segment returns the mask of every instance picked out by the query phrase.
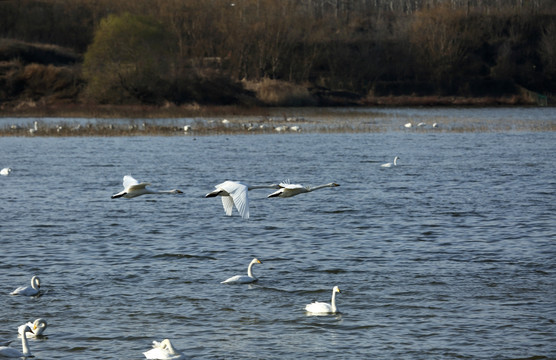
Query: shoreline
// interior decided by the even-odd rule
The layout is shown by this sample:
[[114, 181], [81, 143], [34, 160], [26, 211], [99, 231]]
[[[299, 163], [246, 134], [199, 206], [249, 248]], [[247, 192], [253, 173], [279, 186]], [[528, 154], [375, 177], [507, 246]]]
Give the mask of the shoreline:
[[333, 99], [323, 106], [301, 106], [297, 107], [279, 106], [212, 105], [206, 105], [190, 104], [179, 106], [172, 104], [167, 104], [163, 106], [143, 105], [103, 105], [59, 102], [47, 103], [39, 103], [32, 101], [23, 101], [16, 104], [5, 104], [0, 107], [0, 119], [5, 118], [33, 117], [42, 118], [56, 117], [63, 118], [79, 118], [103, 119], [113, 118], [136, 119], [177, 118], [217, 116], [233, 116], [237, 115], [254, 116], [269, 116], [278, 109], [292, 109], [315, 108], [323, 109], [332, 108], [388, 108], [397, 107], [401, 108], [422, 107], [471, 107], [532, 107], [543, 106], [554, 107], [556, 104], [540, 104], [529, 97], [523, 96], [499, 97], [486, 97], [476, 98], [470, 97], [442, 96], [385, 96], [381, 97], [368, 97], [357, 102], [340, 99]]
[[[92, 136], [106, 137], [129, 136], [195, 136], [297, 133], [380, 133], [392, 131], [417, 132], [453, 132], [538, 131], [556, 131], [556, 122], [551, 119], [517, 119], [510, 117], [476, 118], [473, 114], [473, 109], [528, 109], [542, 109], [543, 107], [520, 104], [496, 103], [481, 103], [450, 105], [409, 105], [404, 101], [405, 105], [310, 107], [251, 107], [229, 106], [174, 106], [158, 107], [141, 105], [133, 106], [83, 106], [73, 104], [31, 107], [6, 114], [0, 112], [0, 137], [69, 137]], [[429, 117], [415, 117], [411, 109], [425, 112], [429, 109], [469, 109], [470, 117], [458, 118], [436, 114]], [[388, 110], [400, 110], [401, 115]]]

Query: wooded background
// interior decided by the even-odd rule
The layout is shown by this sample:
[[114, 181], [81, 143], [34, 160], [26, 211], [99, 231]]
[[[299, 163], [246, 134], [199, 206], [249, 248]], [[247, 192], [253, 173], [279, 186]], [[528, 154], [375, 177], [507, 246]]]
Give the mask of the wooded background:
[[356, 97], [410, 95], [498, 96], [515, 94], [524, 89], [549, 96], [556, 92], [556, 1], [552, 0], [119, 0], [0, 0], [0, 102], [31, 100], [106, 103], [182, 104], [191, 102], [224, 104], [247, 102], [258, 84], [293, 86], [287, 89], [308, 89], [299, 91], [291, 105], [315, 104], [315, 95], [334, 91]]

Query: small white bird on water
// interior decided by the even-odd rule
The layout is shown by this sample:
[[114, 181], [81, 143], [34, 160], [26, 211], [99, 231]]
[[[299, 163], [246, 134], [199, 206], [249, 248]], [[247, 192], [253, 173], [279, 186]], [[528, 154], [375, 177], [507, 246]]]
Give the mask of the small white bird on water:
[[165, 339], [161, 342], [153, 341], [153, 348], [150, 350], [143, 353], [147, 359], [158, 360], [178, 360], [185, 359], [185, 355], [184, 355], [176, 349], [173, 346], [169, 339]]
[[278, 189], [279, 185], [275, 184], [269, 185], [249, 186], [240, 182], [234, 181], [226, 181], [215, 186], [215, 190], [205, 195], [205, 197], [212, 197], [221, 196], [222, 203], [227, 216], [232, 216], [232, 210], [234, 205], [243, 219], [249, 219], [249, 204], [248, 191], [254, 189], [271, 188]]
[[397, 156], [394, 159], [393, 163], [386, 163], [381, 165], [381, 167], [386, 168], [391, 168], [389, 167], [397, 166], [397, 160], [401, 159]]
[[26, 334], [27, 332], [31, 332], [31, 330], [27, 325], [23, 325], [18, 328], [18, 332], [22, 334], [22, 351], [6, 346], [0, 346], [0, 357], [9, 358], [33, 357], [29, 348], [27, 339]]
[[236, 275], [227, 279], [227, 280], [220, 282], [223, 284], [240, 284], [251, 283], [257, 281], [258, 279], [253, 275], [252, 268], [254, 264], [262, 264], [262, 262], [256, 258], [254, 258], [250, 263], [248, 267], [247, 274], [247, 276], [243, 275]]
[[[46, 329], [47, 327], [47, 323], [45, 319], [39, 318], [32, 322], [34, 323], [28, 322], [24, 325], [28, 327], [30, 329], [29, 333], [29, 337], [34, 337], [41, 336]], [[22, 330], [25, 329], [21, 325], [18, 330], [20, 335], [23, 336]]]
[[280, 189], [273, 193], [268, 195], [267, 198], [276, 197], [280, 197], [284, 198], [287, 197], [291, 197], [303, 193], [311, 192], [320, 189], [328, 187], [336, 187], [341, 185], [334, 182], [313, 187], [304, 186], [300, 184], [292, 184], [287, 180], [279, 184]]
[[40, 278], [37, 276], [33, 276], [31, 280], [31, 286], [24, 286], [16, 288], [13, 292], [9, 293], [12, 295], [31, 296], [37, 295], [39, 293], [40, 287]]
[[322, 302], [314, 302], [305, 306], [305, 310], [310, 313], [315, 314], [332, 314], [338, 312], [335, 302], [335, 294], [340, 292], [339, 286], [334, 286], [332, 293], [331, 303], [330, 304]]
[[8, 167], [6, 168], [2, 168], [4, 169], [0, 170], [0, 175], [4, 176], [8, 176], [12, 171], [12, 169]]
[[141, 195], [150, 194], [179, 194], [183, 193], [182, 191], [175, 189], [167, 191], [153, 191], [145, 187], [152, 184], [145, 182], [140, 183], [134, 178], [130, 175], [123, 176], [123, 182], [124, 190], [116, 194], [112, 195], [112, 199], [121, 197], [128, 198], [133, 198]]

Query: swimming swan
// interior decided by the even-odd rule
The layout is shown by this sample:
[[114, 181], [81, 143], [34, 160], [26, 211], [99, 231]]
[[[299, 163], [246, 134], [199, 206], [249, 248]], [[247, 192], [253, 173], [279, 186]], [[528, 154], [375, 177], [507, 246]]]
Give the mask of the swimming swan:
[[341, 185], [334, 183], [330, 183], [313, 187], [304, 186], [300, 184], [292, 184], [287, 180], [279, 184], [280, 188], [279, 190], [267, 196], [268, 198], [275, 197], [282, 197], [282, 198], [295, 196], [296, 195], [309, 192], [323, 188], [330, 187], [336, 187]]
[[397, 160], [401, 159], [397, 156], [396, 156], [393, 163], [386, 163], [381, 165], [381, 167], [389, 168], [393, 166], [397, 166]]
[[165, 339], [161, 342], [153, 341], [153, 349], [150, 350], [143, 353], [147, 359], [156, 359], [160, 360], [173, 359], [171, 360], [185, 359], [184, 355], [174, 348], [169, 339]]
[[322, 302], [314, 302], [305, 306], [305, 311], [316, 314], [323, 314], [334, 313], [338, 312], [335, 302], [335, 294], [340, 292], [339, 286], [334, 286], [332, 293], [331, 304], [326, 303]]
[[38, 294], [39, 293], [40, 285], [40, 280], [38, 276], [33, 276], [31, 280], [31, 286], [24, 286], [16, 288], [13, 292], [9, 293], [12, 295], [33, 296]]
[[[33, 323], [29, 322], [25, 324], [24, 325], [28, 327], [30, 329], [29, 333], [29, 337], [34, 337], [41, 336], [46, 329], [47, 327], [47, 323], [45, 319], [39, 318], [40, 319], [36, 319]], [[22, 335], [23, 326], [20, 326], [18, 330], [19, 330], [19, 334]]]
[[247, 273], [248, 275], [247, 276], [243, 275], [236, 275], [227, 279], [227, 280], [220, 282], [223, 284], [240, 284], [251, 283], [257, 281], [258, 279], [253, 275], [252, 268], [254, 264], [262, 264], [262, 262], [256, 258], [254, 258], [250, 263], [248, 267]]
[[12, 169], [8, 167], [9, 168], [4, 168], [1, 170], [0, 171], [0, 175], [4, 176], [8, 176], [12, 171]]
[[231, 216], [234, 204], [242, 218], [247, 219], [249, 218], [249, 206], [248, 191], [253, 189], [270, 188], [278, 189], [279, 185], [276, 184], [268, 185], [250, 186], [236, 181], [226, 181], [215, 186], [215, 190], [205, 195], [205, 197], [212, 197], [221, 196], [222, 202], [226, 215]]
[[111, 197], [112, 199], [121, 197], [128, 198], [133, 198], [141, 195], [150, 194], [176, 194], [183, 193], [182, 191], [175, 189], [167, 191], [151, 191], [145, 187], [152, 184], [144, 182], [140, 183], [130, 175], [123, 176], [123, 182], [124, 190], [116, 194]]
[[27, 325], [23, 325], [18, 328], [18, 332], [22, 333], [22, 352], [16, 349], [10, 347], [4, 346], [0, 346], [0, 357], [12, 358], [31, 357], [33, 356], [30, 351], [26, 335], [26, 332], [31, 332], [31, 329]]

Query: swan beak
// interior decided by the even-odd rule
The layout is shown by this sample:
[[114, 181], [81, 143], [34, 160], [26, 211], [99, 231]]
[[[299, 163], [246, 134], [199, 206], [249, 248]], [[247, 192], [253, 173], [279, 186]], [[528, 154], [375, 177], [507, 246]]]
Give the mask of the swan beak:
[[334, 187], [339, 186], [341, 186], [339, 184], [335, 183], [333, 185]]
[[258, 259], [256, 263], [262, 264], [263, 263], [259, 260]]
[[180, 190], [176, 190], [176, 192], [181, 194], [182, 193], [184, 192]]

